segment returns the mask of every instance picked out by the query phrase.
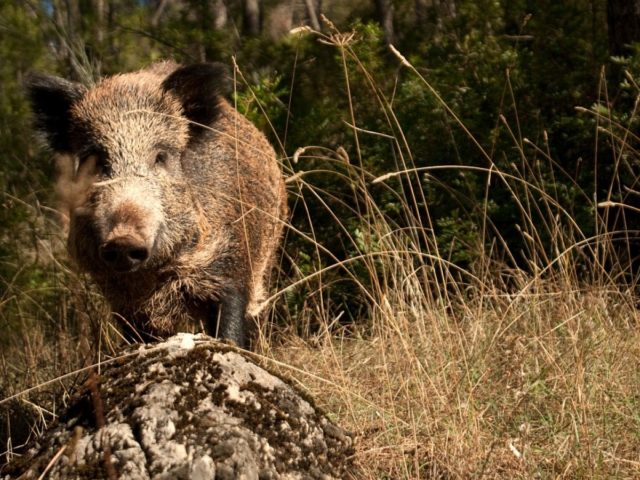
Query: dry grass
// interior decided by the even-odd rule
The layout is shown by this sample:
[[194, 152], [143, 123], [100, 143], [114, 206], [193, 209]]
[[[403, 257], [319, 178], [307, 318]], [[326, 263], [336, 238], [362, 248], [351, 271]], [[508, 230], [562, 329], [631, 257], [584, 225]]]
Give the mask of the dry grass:
[[[353, 192], [352, 207], [361, 212], [357, 239], [328, 206], [331, 194], [313, 186], [311, 171], [290, 176], [288, 184], [296, 207], [307, 214], [310, 234], [291, 228], [288, 235], [311, 243], [319, 257], [307, 263], [316, 267], [278, 281], [282, 284], [274, 296], [276, 321], [264, 326], [258, 346], [265, 363], [294, 379], [298, 386], [312, 395], [331, 418], [353, 432], [357, 439], [355, 478], [640, 478], [640, 415], [640, 340], [635, 281], [623, 279], [626, 266], [618, 262], [613, 242], [617, 234], [606, 229], [608, 210], [593, 205], [596, 237], [585, 236], [552, 192], [546, 191], [535, 167], [501, 171], [469, 131], [469, 139], [488, 160], [486, 203], [496, 182], [508, 187], [522, 215], [521, 232], [530, 262], [526, 269], [515, 269], [498, 231], [493, 233], [487, 216], [478, 227], [482, 237], [473, 266], [464, 271], [450, 263], [435, 241], [429, 213], [423, 206], [423, 192], [409, 189], [416, 183], [407, 180], [403, 206], [412, 228], [399, 228], [385, 216], [371, 193], [372, 185], [396, 191], [398, 178], [415, 179], [425, 171], [416, 168], [393, 110], [363, 66], [362, 71], [393, 135], [360, 131], [352, 108], [350, 113], [357, 158], [349, 159], [345, 151], [313, 148], [298, 152], [295, 159], [304, 162], [307, 157], [345, 166], [335, 180], [348, 182]], [[78, 340], [110, 337], [103, 334], [90, 334], [69, 328], [68, 336], [56, 342], [31, 327], [4, 355], [4, 371], [35, 372], [20, 385], [35, 385], [55, 375], [37, 360], [69, 354]], [[357, 138], [362, 135], [381, 135], [393, 141], [401, 170], [376, 179], [363, 169]], [[345, 325], [338, 310], [329, 306], [332, 285], [324, 282], [328, 273], [337, 270], [356, 285], [367, 308], [362, 322]], [[357, 255], [341, 262], [315, 238], [313, 224], [315, 215], [334, 216]], [[350, 45], [351, 37], [335, 33], [320, 38], [352, 61], [359, 62]], [[307, 308], [300, 312], [287, 312], [282, 297], [301, 290], [307, 297]], [[524, 144], [546, 151], [513, 134], [514, 146], [521, 151], [523, 166], [529, 163]], [[326, 209], [321, 212], [308, 212], [305, 200], [313, 198]], [[620, 159], [626, 147], [625, 137], [607, 130], [618, 142]], [[466, 131], [451, 109], [442, 102], [452, 121]], [[65, 366], [78, 368], [85, 360], [73, 357]], [[31, 393], [15, 397], [24, 404], [34, 402]], [[72, 302], [74, 312], [84, 312], [93, 299], [83, 306]], [[440, 99], [437, 93], [423, 77], [424, 88]], [[399, 61], [415, 74], [420, 75], [404, 58]], [[542, 215], [546, 222], [533, 222]], [[593, 195], [585, 191], [585, 202]], [[79, 297], [93, 298], [86, 292]]]
[[538, 475], [544, 478], [633, 478], [638, 476], [638, 393], [640, 348], [635, 326], [638, 314], [617, 295], [606, 291], [562, 291], [516, 298], [478, 297], [456, 312], [400, 308], [391, 298], [388, 314], [377, 319], [375, 325], [347, 335], [322, 333], [312, 342], [291, 336], [267, 354], [280, 362], [282, 371], [295, 377], [336, 421], [353, 431], [358, 439], [357, 463], [362, 467], [362, 478], [431, 478], [428, 473], [439, 473], [445, 478], [532, 478]]
[[[516, 135], [503, 116], [500, 120], [520, 153], [523, 167], [503, 172], [432, 87], [398, 52], [394, 52], [405, 67], [411, 70], [486, 159], [490, 168], [472, 170], [487, 174], [486, 203], [491, 196], [491, 184], [500, 183], [508, 188], [521, 214], [520, 230], [530, 263], [526, 271], [504, 266], [514, 257], [486, 217], [478, 228], [485, 234], [472, 267], [466, 272], [447, 262], [448, 254], [437, 249], [428, 211], [415, 218], [423, 193], [412, 191], [405, 198], [406, 217], [415, 219], [411, 229], [399, 229], [384, 216], [370, 192], [372, 184], [392, 183], [401, 176], [408, 180], [429, 169], [466, 167], [416, 167], [392, 108], [362, 67], [394, 139], [401, 170], [375, 179], [359, 169], [361, 157], [349, 162], [343, 150], [326, 156], [327, 163], [342, 159], [352, 170], [348, 177], [354, 192], [353, 204], [363, 213], [359, 227], [365, 240], [346, 237], [360, 254], [358, 264], [366, 267], [368, 282], [357, 276], [353, 258], [302, 276], [297, 282], [307, 282], [311, 318], [295, 318], [298, 322], [324, 325], [309, 339], [286, 332], [264, 346], [264, 353], [283, 373], [294, 377], [337, 422], [352, 430], [359, 441], [355, 461], [361, 478], [636, 478], [640, 477], [639, 432], [640, 341], [635, 280], [628, 277], [628, 267], [618, 256], [614, 241], [627, 240], [625, 232], [610, 232], [607, 201], [595, 205], [592, 192], [582, 192], [593, 208], [596, 236], [587, 237], [552, 191], [546, 191], [540, 173], [526, 153], [531, 146], [560, 175], [560, 170], [547, 151]], [[369, 307], [367, 323], [340, 329], [339, 314], [324, 307], [332, 289], [322, 283], [322, 275], [329, 269], [339, 268], [358, 284]], [[601, 118], [608, 128], [597, 127], [617, 145], [616, 163], [632, 153], [627, 143], [630, 132], [620, 125], [616, 132]], [[299, 198], [329, 196], [306, 181], [310, 172], [291, 178]], [[353, 62], [359, 62], [347, 36], [336, 34], [321, 37]], [[382, 133], [360, 131], [351, 110], [356, 147], [358, 135]], [[327, 155], [318, 151], [304, 151], [299, 158]], [[333, 215], [330, 211], [308, 215], [311, 232], [314, 215]], [[318, 255], [327, 254], [317, 243]], [[343, 71], [349, 87], [347, 66]]]

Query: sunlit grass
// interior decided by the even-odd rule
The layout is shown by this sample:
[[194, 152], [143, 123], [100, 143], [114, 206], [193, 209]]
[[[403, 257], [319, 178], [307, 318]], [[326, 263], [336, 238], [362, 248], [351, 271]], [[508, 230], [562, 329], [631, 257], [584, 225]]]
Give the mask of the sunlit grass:
[[[375, 132], [360, 130], [353, 106], [346, 115], [354, 141], [352, 157], [339, 145], [307, 147], [284, 161], [291, 206], [308, 223], [305, 231], [289, 226], [281, 270], [272, 299], [271, 319], [262, 323], [256, 345], [264, 363], [293, 379], [296, 386], [310, 393], [334, 421], [356, 434], [355, 478], [632, 478], [640, 476], [640, 388], [640, 343], [635, 280], [628, 273], [628, 265], [617, 254], [627, 234], [608, 230], [609, 208], [620, 208], [583, 190], [581, 198], [592, 207], [595, 234], [584, 233], [554, 190], [549, 189], [531, 152], [546, 160], [545, 170], [561, 177], [563, 172], [547, 147], [521, 137], [504, 116], [499, 119], [520, 157], [520, 164], [504, 172], [430, 84], [398, 51], [398, 62], [415, 75], [487, 161], [487, 168], [459, 166], [417, 166], [392, 106], [353, 50], [354, 37], [331, 31], [318, 37], [343, 56], [346, 95], [353, 95], [345, 59], [358, 64], [389, 131]], [[59, 265], [64, 282], [58, 286], [65, 309], [51, 314], [69, 319], [69, 310], [82, 317], [71, 326], [61, 321], [59, 328], [39, 327], [23, 318], [4, 354], [2, 368], [20, 377], [13, 386], [3, 385], [2, 395], [42, 413], [44, 421], [54, 418], [65, 388], [55, 389], [56, 401], [46, 395], [54, 377], [97, 361], [99, 352], [116, 353], [115, 347], [104, 343], [114, 337], [102, 305], [83, 279]], [[424, 192], [416, 188], [425, 173], [439, 169], [456, 169], [486, 176], [485, 203], [478, 205], [480, 241], [474, 246], [474, 261], [464, 269], [450, 261], [449, 247], [438, 244]], [[487, 213], [493, 187], [499, 184], [510, 192], [519, 212], [523, 252], [511, 252]], [[377, 177], [366, 170], [358, 140], [367, 134], [392, 142], [400, 169]], [[354, 255], [344, 260], [325, 246], [313, 226], [318, 216], [332, 219]], [[354, 286], [364, 307], [353, 322], [354, 313], [331, 302], [336, 273]], [[403, 227], [386, 216], [372, 189], [386, 189], [402, 206]], [[628, 129], [603, 122], [597, 127], [617, 145], [620, 163], [627, 148]], [[315, 177], [329, 174], [349, 187], [353, 197], [345, 199], [314, 185]], [[349, 210], [359, 225], [347, 225], [331, 205]], [[312, 256], [301, 262], [291, 246], [306, 243]], [[50, 266], [65, 254], [57, 243], [45, 263]], [[89, 355], [78, 356], [78, 342], [90, 343]], [[295, 294], [304, 295], [303, 308], [286, 297]], [[13, 299], [3, 299], [1, 307], [7, 315]], [[328, 167], [305, 170], [308, 161]], [[59, 385], [71, 386], [67, 375]], [[309, 210], [311, 199], [320, 211]]]
[[[309, 339], [285, 332], [264, 346], [264, 352], [285, 374], [295, 376], [336, 421], [357, 434], [356, 478], [631, 478], [640, 475], [638, 397], [640, 353], [634, 280], [617, 254], [627, 234], [608, 230], [608, 214], [590, 192], [583, 191], [581, 199], [593, 206], [596, 235], [586, 236], [553, 190], [547, 190], [540, 169], [528, 155], [532, 148], [545, 159], [554, 175], [565, 174], [547, 149], [517, 135], [503, 116], [500, 120], [521, 156], [521, 168], [503, 172], [423, 76], [422, 82], [488, 161], [489, 168], [456, 166], [416, 167], [392, 108], [370, 77], [371, 95], [379, 101], [382, 115], [395, 135], [396, 154], [405, 168], [376, 178], [359, 169], [361, 158], [344, 161], [354, 169], [348, 177], [354, 193], [353, 205], [362, 210], [360, 229], [366, 241], [347, 236], [368, 273], [366, 282], [356, 275], [352, 257], [324, 268], [339, 268], [356, 281], [369, 307], [366, 321], [342, 328], [336, 310], [325, 309], [330, 315], [318, 319], [321, 307], [290, 320], [322, 324]], [[492, 186], [499, 181], [508, 188], [521, 214], [519, 227], [529, 263], [517, 269], [516, 257], [485, 215], [478, 229], [484, 234], [473, 265], [464, 271], [447, 260], [447, 253], [435, 240], [428, 211], [417, 218], [422, 192], [411, 192], [405, 205], [406, 217], [417, 220], [410, 228], [399, 229], [382, 212], [371, 192], [373, 184], [399, 185], [394, 180], [444, 168], [481, 172], [487, 177], [486, 203], [491, 197]], [[330, 304], [331, 285], [322, 286], [317, 270], [293, 280], [308, 282], [314, 305]], [[291, 179], [300, 200], [326, 194], [314, 187], [312, 171]], [[329, 35], [322, 38], [358, 63], [350, 43]], [[361, 132], [351, 111], [351, 125], [355, 137], [367, 134], [386, 136], [380, 132]], [[324, 154], [317, 150], [299, 155], [302, 164], [307, 153], [314, 159]], [[314, 215], [331, 215], [331, 211], [307, 214], [311, 231]], [[327, 164], [345, 155], [324, 153]], [[403, 66], [420, 75], [397, 51]], [[625, 151], [626, 142], [618, 142], [619, 152]]]

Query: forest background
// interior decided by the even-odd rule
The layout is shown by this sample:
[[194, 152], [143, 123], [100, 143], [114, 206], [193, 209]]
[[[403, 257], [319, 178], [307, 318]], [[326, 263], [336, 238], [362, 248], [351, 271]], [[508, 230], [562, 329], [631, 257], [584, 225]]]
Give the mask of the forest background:
[[640, 362], [636, 306], [638, 219], [638, 105], [640, 61], [640, 2], [619, 0], [477, 0], [302, 0], [56, 0], [19, 2], [0, 0], [0, 280], [1, 434], [9, 459], [30, 433], [55, 418], [62, 392], [70, 392], [80, 376], [69, 376], [23, 395], [21, 391], [116, 352], [117, 336], [105, 308], [88, 281], [68, 264], [54, 191], [55, 161], [35, 140], [22, 85], [28, 71], [43, 71], [90, 84], [102, 76], [136, 69], [170, 57], [180, 62], [219, 61], [229, 65], [236, 87], [231, 101], [270, 137], [287, 177], [292, 215], [274, 286], [274, 305], [261, 331], [259, 352], [319, 398], [321, 405], [360, 437], [356, 460], [363, 478], [417, 478], [451, 476], [632, 477], [640, 473]]

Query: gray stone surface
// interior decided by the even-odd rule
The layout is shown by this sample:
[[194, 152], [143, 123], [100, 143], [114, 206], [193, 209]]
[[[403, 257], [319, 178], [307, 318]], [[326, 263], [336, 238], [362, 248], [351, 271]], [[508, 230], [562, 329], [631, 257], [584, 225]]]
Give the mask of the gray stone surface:
[[202, 335], [179, 334], [163, 343], [138, 347], [120, 360], [102, 368], [98, 388], [100, 400], [98, 407], [88, 387], [78, 397], [58, 423], [43, 436], [28, 454], [13, 464], [0, 476], [3, 480], [16, 478], [37, 479], [47, 469], [46, 479], [190, 479], [194, 480], [271, 479], [320, 479], [345, 478], [349, 470], [349, 457], [352, 452], [352, 438], [316, 410], [312, 404], [281, 379], [264, 370], [242, 355]]

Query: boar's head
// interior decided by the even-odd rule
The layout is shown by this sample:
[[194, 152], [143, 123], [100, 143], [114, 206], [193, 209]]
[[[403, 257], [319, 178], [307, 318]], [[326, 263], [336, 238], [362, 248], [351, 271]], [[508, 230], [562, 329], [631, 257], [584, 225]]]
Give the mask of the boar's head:
[[106, 78], [90, 89], [73, 82], [45, 75], [32, 75], [28, 82], [28, 89], [35, 116], [36, 125], [45, 135], [52, 148], [73, 161], [74, 184], [84, 186], [69, 206], [69, 251], [81, 268], [96, 274], [127, 275], [141, 269], [157, 269], [171, 260], [180, 248], [198, 240], [199, 206], [194, 203], [184, 171], [184, 161], [193, 161], [188, 154], [190, 147], [207, 130], [200, 125], [211, 125], [217, 117], [221, 91], [225, 83], [225, 68], [217, 64], [203, 64], [179, 67], [171, 62], [149, 70]]

